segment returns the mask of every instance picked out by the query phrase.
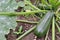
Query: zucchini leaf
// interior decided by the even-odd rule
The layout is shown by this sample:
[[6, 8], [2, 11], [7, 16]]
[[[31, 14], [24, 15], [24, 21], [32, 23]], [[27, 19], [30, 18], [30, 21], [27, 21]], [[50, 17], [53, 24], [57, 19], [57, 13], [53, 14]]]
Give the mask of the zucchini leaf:
[[[14, 29], [16, 26], [17, 25], [16, 20], [16, 16], [6, 16], [0, 15], [0, 40], [6, 40], [5, 35], [6, 34], [8, 34], [9, 30], [10, 29]], [[0, 0], [0, 12], [14, 12], [15, 8], [16, 10], [18, 6], [15, 0]]]
[[16, 8], [17, 9], [18, 6], [16, 1], [14, 0], [0, 0], [0, 11], [4, 12], [8, 11], [11, 12], [9, 11], [13, 12]]
[[18, 6], [23, 7], [25, 7], [25, 2], [21, 1], [19, 3], [18, 1]]
[[15, 29], [16, 25], [17, 25], [16, 22], [16, 18], [14, 17], [4, 16], [0, 16], [0, 40], [7, 40], [5, 38], [5, 34], [8, 34], [10, 28], [11, 29]]

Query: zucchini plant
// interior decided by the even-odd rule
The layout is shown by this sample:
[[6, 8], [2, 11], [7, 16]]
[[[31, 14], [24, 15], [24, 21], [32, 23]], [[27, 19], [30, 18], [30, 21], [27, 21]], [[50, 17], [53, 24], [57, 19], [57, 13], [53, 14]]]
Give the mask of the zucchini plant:
[[[8, 34], [10, 29], [16, 30], [15, 29], [17, 25], [17, 24], [16, 20], [17, 16], [22, 15], [31, 14], [32, 12], [32, 14], [45, 11], [46, 10], [40, 10], [28, 12], [15, 12], [15, 8], [16, 9], [20, 6], [21, 7], [25, 6], [25, 3], [21, 1], [17, 3], [15, 0], [0, 0], [0, 40], [6, 40], [5, 35], [6, 34]], [[33, 21], [33, 23], [34, 23], [34, 22]], [[19, 34], [19, 33], [18, 32], [18, 34]]]
[[[35, 32], [34, 31], [35, 35], [37, 35], [37, 37], [42, 37], [42, 36], [45, 36], [47, 32], [48, 29], [48, 30], [50, 25], [49, 25], [51, 23], [52, 24], [52, 40], [55, 40], [55, 24], [59, 20], [60, 22], [59, 15], [60, 15], [60, 12], [59, 12], [60, 9], [59, 9], [59, 6], [60, 6], [60, 0], [55, 0], [53, 1], [53, 0], [49, 0], [47, 1], [47, 0], [40, 0], [41, 2], [39, 3], [39, 5], [37, 6], [38, 8], [36, 9], [36, 7], [33, 6], [34, 9], [39, 10], [40, 9], [40, 10], [48, 10], [47, 12], [50, 11], [49, 15], [46, 14], [46, 16], [44, 16], [44, 18], [42, 18], [42, 21], [40, 21], [40, 23], [37, 24], [37, 26], [34, 28]], [[21, 39], [23, 37], [28, 34], [28, 31], [31, 32], [32, 31], [31, 29], [33, 28], [30, 29], [31, 31], [28, 30], [26, 33], [25, 33], [23, 35], [17, 38], [17, 40]], [[31, 3], [28, 3], [28, 1], [25, 2], [31, 6], [32, 4]], [[60, 31], [60, 29], [59, 26], [57, 25], [58, 31]], [[52, 15], [50, 15], [51, 13]], [[53, 15], [53, 14], [55, 14]], [[51, 21], [53, 21], [51, 22]], [[38, 8], [39, 8], [39, 9]], [[59, 10], [58, 10], [59, 9]], [[49, 16], [50, 15], [50, 16]], [[48, 16], [49, 16], [49, 17]]]
[[[17, 2], [15, 0], [0, 0], [0, 40], [6, 40], [6, 38], [5, 38], [5, 34], [8, 34], [9, 31], [9, 29], [15, 29], [16, 25], [18, 24], [16, 23], [16, 17], [20, 15], [36, 14], [35, 13], [40, 14], [41, 12], [42, 14], [44, 13], [45, 14], [45, 16], [43, 16], [43, 18], [41, 19], [41, 22], [30, 22], [30, 21], [24, 21], [24, 20], [22, 20], [23, 22], [28, 22], [28, 23], [37, 23], [37, 26], [35, 26], [28, 30], [29, 30], [16, 39], [17, 40], [21, 39], [23, 37], [32, 31], [37, 31], [35, 32], [35, 35], [37, 35], [37, 37], [42, 37], [42, 36], [45, 36], [46, 34], [48, 29], [48, 30], [50, 25], [49, 24], [52, 23], [52, 40], [55, 40], [55, 23], [57, 23], [58, 20], [60, 21], [60, 12], [59, 11], [60, 10], [59, 7], [60, 7], [60, 0], [49, 0], [47, 1], [47, 0], [41, 0], [41, 1], [39, 0], [41, 2], [36, 6], [35, 5], [32, 5], [32, 3], [29, 0], [24, 0], [24, 3], [21, 2]], [[19, 6], [24, 7], [24, 10], [26, 10], [28, 8], [25, 6], [25, 3], [27, 6], [31, 6], [29, 8], [32, 8], [28, 10], [31, 10], [30, 12], [23, 12], [23, 11], [22, 12], [16, 12], [14, 10], [17, 9]], [[56, 24], [57, 27], [59, 32], [60, 32], [60, 27]], [[17, 20], [17, 21], [21, 21], [21, 20]], [[19, 34], [20, 32], [16, 33]], [[51, 22], [51, 20], [53, 21]], [[36, 33], [36, 32], [38, 32]], [[21, 4], [22, 3], [22, 4]], [[31, 9], [32, 9], [32, 10]]]

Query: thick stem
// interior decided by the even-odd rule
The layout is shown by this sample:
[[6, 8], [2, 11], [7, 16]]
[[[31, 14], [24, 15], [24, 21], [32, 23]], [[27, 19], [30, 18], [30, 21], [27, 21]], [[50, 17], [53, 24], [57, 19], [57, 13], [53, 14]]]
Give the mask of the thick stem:
[[55, 17], [53, 17], [52, 24], [52, 40], [55, 40]]
[[40, 22], [29, 21], [25, 20], [15, 20], [18, 22], [23, 22], [28, 23], [32, 23], [36, 24]]
[[47, 12], [47, 10], [38, 10], [36, 11], [25, 12], [0, 12], [0, 15], [16, 15], [16, 16], [20, 15], [31, 14], [42, 12]]
[[19, 40], [25, 36], [36, 28], [36, 26], [33, 27], [26, 32], [16, 39], [17, 40]]
[[31, 6], [31, 7], [35, 9], [40, 10], [40, 9], [30, 3], [31, 2], [26, 1], [25, 2]]
[[60, 32], [60, 28], [57, 22], [56, 25], [56, 26], [59, 32]]

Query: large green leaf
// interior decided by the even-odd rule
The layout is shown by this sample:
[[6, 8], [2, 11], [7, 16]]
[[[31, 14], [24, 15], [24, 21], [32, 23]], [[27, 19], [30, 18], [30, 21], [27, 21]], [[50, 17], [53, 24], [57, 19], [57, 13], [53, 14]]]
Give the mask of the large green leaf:
[[5, 36], [3, 35], [8, 34], [10, 28], [11, 29], [15, 29], [16, 25], [16, 20], [15, 22], [16, 18], [14, 17], [4, 16], [0, 16], [0, 40], [5, 40]]
[[23, 7], [25, 7], [25, 2], [21, 1], [19, 3], [18, 1], [18, 6]]
[[[8, 34], [10, 28], [11, 29], [15, 29], [16, 25], [17, 25], [16, 20], [16, 16], [6, 16], [0, 15], [0, 40], [6, 40], [5, 35], [6, 34]], [[0, 0], [0, 12], [14, 12], [15, 8], [16, 10], [18, 6], [16, 1], [14, 0]]]
[[17, 9], [18, 6], [15, 0], [0, 0], [0, 11], [6, 11], [4, 12], [9, 11], [10, 12], [11, 10], [11, 12], [15, 10], [13, 9]]

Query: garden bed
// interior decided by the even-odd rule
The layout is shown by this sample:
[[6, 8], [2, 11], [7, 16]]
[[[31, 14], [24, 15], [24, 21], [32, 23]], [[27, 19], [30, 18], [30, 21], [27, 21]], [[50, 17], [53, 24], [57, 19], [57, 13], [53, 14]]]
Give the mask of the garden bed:
[[[45, 4], [45, 5], [42, 6], [40, 4], [41, 1], [38, 0], [30, 0], [30, 1], [25, 1], [25, 0], [16, 0], [17, 3], [19, 3], [18, 5], [18, 8], [16, 10], [14, 10], [15, 12], [9, 12], [9, 10], [11, 11], [10, 9], [8, 10], [6, 9], [6, 10], [2, 9], [4, 11], [3, 13], [0, 9], [1, 12], [0, 15], [8, 15], [8, 16], [6, 16], [7, 17], [9, 16], [10, 17], [14, 18], [16, 16], [16, 21], [15, 21], [15, 19], [12, 19], [13, 21], [11, 21], [11, 19], [7, 18], [7, 21], [9, 21], [10, 22], [11, 21], [11, 23], [12, 23], [11, 26], [13, 26], [12, 24], [14, 24], [16, 26], [15, 28], [14, 27], [12, 27], [11, 28], [9, 27], [9, 31], [7, 32], [7, 30], [6, 30], [8, 27], [6, 29], [3, 29], [6, 30], [7, 33], [4, 34], [5, 35], [6, 40], [18, 40], [18, 38], [19, 38], [19, 40], [60, 40], [60, 29], [58, 29], [60, 27], [60, 19], [59, 19], [60, 18], [60, 14], [56, 14], [56, 13], [60, 13], [59, 11], [60, 11], [60, 9], [57, 9], [60, 8], [60, 5], [58, 6], [58, 5], [57, 6], [54, 5], [54, 3], [52, 4], [51, 5], [54, 5], [54, 6], [52, 6], [52, 7], [50, 6], [50, 4], [49, 5], [46, 3], [46, 1], [43, 1], [43, 3], [42, 4]], [[44, 17], [45, 13], [47, 13], [47, 10], [48, 12], [50, 11], [51, 13], [55, 14], [53, 15], [54, 18], [52, 18], [52, 22], [50, 22], [51, 24], [49, 29], [47, 29], [47, 33], [44, 36], [41, 37], [37, 37], [34, 33], [35, 30], [33, 30], [32, 31], [26, 34], [27, 31], [28, 31], [39, 23], [40, 20]], [[12, 6], [12, 4], [15, 4], [14, 7], [16, 6], [15, 1], [13, 1], [13, 3], [10, 4], [10, 5], [8, 4], [9, 6]], [[22, 37], [21, 36], [24, 35], [25, 32], [26, 35]], [[60, 4], [60, 2], [56, 4]], [[55, 9], [55, 7], [59, 7]], [[17, 23], [17, 25], [14, 22], [16, 22]], [[48, 2], [48, 0], [47, 1], [48, 3], [51, 1]], [[4, 6], [8, 8], [7, 6]], [[8, 13], [11, 13], [11, 14], [8, 14]], [[50, 17], [47, 15], [48, 16], [47, 18]], [[55, 18], [55, 21], [54, 21], [54, 18]], [[3, 20], [5, 22], [6, 20]], [[0, 39], [3, 38], [1, 37]], [[25, 4], [24, 2], [26, 2]], [[40, 8], [40, 6], [42, 7]], [[12, 8], [12, 10], [14, 9]], [[25, 13], [27, 14], [25, 15]], [[40, 15], [39, 13], [41, 13]], [[47, 24], [48, 22], [46, 22]], [[58, 25], [56, 23], [58, 23]], [[59, 27], [57, 27], [59, 25]], [[4, 28], [2, 27], [2, 29]], [[21, 39], [19, 37], [21, 37]], [[12, 1], [9, 1], [12, 2]], [[0, 29], [1, 29], [1, 26]], [[30, 3], [30, 2], [32, 2]], [[22, 4], [20, 5], [20, 4]], [[19, 12], [21, 12], [19, 13]], [[2, 24], [4, 24], [2, 23]], [[7, 24], [5, 23], [5, 24]], [[56, 2], [57, 2], [57, 1]], [[20, 3], [19, 2], [20, 2]], [[45, 3], [46, 3], [46, 4]], [[40, 6], [39, 5], [40, 5]], [[48, 5], [48, 6], [47, 5]], [[55, 7], [54, 6], [55, 6]], [[51, 7], [51, 8], [50, 7]], [[6, 11], [7, 10], [7, 11]], [[52, 11], [53, 10], [53, 11]], [[6, 11], [6, 12], [5, 11]], [[8, 12], [7, 11], [8, 11]], [[5, 13], [4, 12], [5, 12]], [[2, 13], [2, 14], [1, 13]], [[20, 14], [21, 13], [21, 14]], [[17, 16], [16, 15], [17, 15]], [[5, 16], [4, 16], [5, 17]], [[14, 17], [13, 16], [14, 16]], [[9, 20], [8, 20], [9, 19]], [[44, 21], [45, 22], [45, 21]], [[56, 24], [56, 25], [55, 24]], [[10, 25], [9, 25], [10, 26]], [[57, 25], [57, 26], [56, 25]], [[42, 29], [43, 30], [43, 29]], [[4, 33], [4, 32], [3, 32]], [[1, 35], [1, 34], [0, 34]], [[4, 37], [3, 37], [4, 38]]]

